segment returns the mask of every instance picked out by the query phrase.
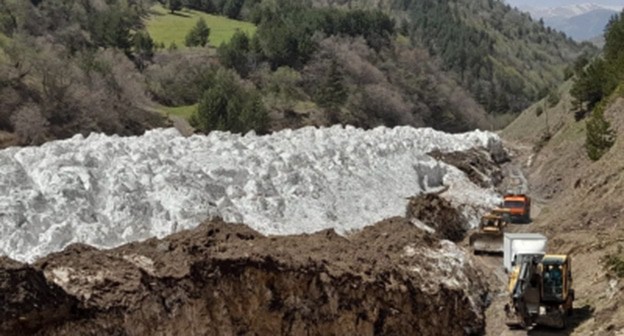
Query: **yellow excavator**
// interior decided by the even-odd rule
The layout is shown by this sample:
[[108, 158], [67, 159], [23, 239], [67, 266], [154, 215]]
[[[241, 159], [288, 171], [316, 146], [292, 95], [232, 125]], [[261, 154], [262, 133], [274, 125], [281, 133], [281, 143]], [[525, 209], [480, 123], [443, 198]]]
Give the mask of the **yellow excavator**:
[[529, 329], [537, 325], [564, 329], [566, 325], [566, 316], [572, 315], [573, 311], [574, 291], [572, 287], [571, 257], [567, 255], [557, 255], [524, 253], [526, 254], [516, 254], [509, 275], [508, 289], [510, 296], [510, 300], [505, 309], [507, 319], [506, 324], [511, 328], [520, 328]]
[[479, 231], [472, 234], [469, 238], [469, 242], [475, 254], [482, 253], [503, 253], [503, 236], [505, 228], [511, 220], [510, 217], [510, 209], [502, 208], [496, 208], [481, 217], [479, 225]]

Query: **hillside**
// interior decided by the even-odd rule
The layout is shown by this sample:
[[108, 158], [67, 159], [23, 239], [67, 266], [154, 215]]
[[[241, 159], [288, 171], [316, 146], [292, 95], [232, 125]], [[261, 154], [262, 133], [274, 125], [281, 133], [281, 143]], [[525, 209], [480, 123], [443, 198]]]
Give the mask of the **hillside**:
[[[586, 134], [586, 120], [575, 121], [569, 90], [572, 83], [568, 83], [561, 88], [562, 98], [557, 106], [545, 108], [543, 113], [538, 117], [535, 112], [541, 106], [546, 106], [543, 101], [528, 109], [502, 132], [503, 138], [516, 147], [519, 152], [524, 152], [524, 169], [530, 183], [534, 199], [541, 204], [542, 209], [531, 230], [545, 233], [550, 240], [549, 250], [572, 254], [577, 302], [575, 306], [582, 307], [584, 316], [574, 330], [573, 335], [610, 335], [615, 331], [624, 329], [624, 309], [619, 303], [624, 297], [622, 282], [624, 259], [622, 252], [624, 238], [621, 205], [624, 200], [624, 181], [621, 175], [624, 149], [624, 98], [617, 98], [605, 109], [605, 116], [616, 131], [617, 139], [614, 145], [599, 161], [591, 162], [584, 147]], [[544, 129], [547, 115], [553, 138], [547, 141], [539, 141]], [[539, 142], [540, 146], [534, 147]]]
[[443, 69], [452, 72], [456, 80], [461, 83], [486, 110], [493, 113], [520, 112], [545, 95], [550, 89], [559, 85], [563, 80], [563, 69], [585, 50], [593, 53], [593, 48], [588, 45], [581, 45], [533, 20], [526, 13], [522, 13], [499, 1], [483, 0], [465, 2], [452, 0], [436, 1], [404, 1], [398, 2], [381, 0], [371, 1], [355, 1], [315, 1], [322, 5], [336, 5], [359, 8], [380, 7], [392, 12], [397, 19], [403, 33], [408, 33], [414, 45], [424, 45], [430, 53], [442, 61]]

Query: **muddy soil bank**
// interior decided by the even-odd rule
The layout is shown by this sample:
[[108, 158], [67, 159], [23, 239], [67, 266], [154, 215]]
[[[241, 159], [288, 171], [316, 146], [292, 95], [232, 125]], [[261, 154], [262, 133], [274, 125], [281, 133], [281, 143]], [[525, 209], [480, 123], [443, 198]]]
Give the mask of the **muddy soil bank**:
[[0, 335], [75, 335], [248, 335], [441, 335], [482, 334], [485, 325], [483, 313], [486, 288], [469, 258], [456, 246], [416, 227], [403, 218], [391, 218], [343, 238], [331, 230], [309, 235], [266, 237], [243, 225], [207, 221], [195, 229], [174, 234], [166, 238], [128, 244], [112, 250], [100, 250], [84, 245], [73, 245], [62, 251], [38, 260], [34, 265], [21, 264], [7, 259], [0, 259]]

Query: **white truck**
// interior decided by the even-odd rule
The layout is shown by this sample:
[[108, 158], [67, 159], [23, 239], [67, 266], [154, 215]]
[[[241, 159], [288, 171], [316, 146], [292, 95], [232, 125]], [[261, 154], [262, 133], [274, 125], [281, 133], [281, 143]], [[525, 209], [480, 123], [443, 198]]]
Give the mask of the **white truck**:
[[547, 245], [547, 239], [544, 235], [536, 233], [505, 233], [504, 236], [503, 246], [504, 254], [504, 260], [503, 260], [505, 269], [508, 273], [512, 268], [512, 263], [514, 260], [516, 254], [545, 254]]

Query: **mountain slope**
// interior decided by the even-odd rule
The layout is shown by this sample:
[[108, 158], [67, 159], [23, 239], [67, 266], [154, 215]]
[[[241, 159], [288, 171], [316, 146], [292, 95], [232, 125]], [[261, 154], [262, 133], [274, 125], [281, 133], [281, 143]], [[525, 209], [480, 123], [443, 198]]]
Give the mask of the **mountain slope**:
[[457, 80], [490, 112], [519, 112], [544, 95], [548, 90], [563, 81], [563, 68], [581, 53], [584, 47], [570, 40], [561, 34], [532, 21], [528, 14], [520, 12], [501, 2], [489, 0], [463, 1], [450, 0], [436, 1], [393, 1], [387, 0], [365, 1], [319, 1], [318, 5], [328, 5], [366, 8], [371, 7], [381, 8], [392, 12], [397, 19], [402, 32], [409, 35], [414, 44], [424, 46], [442, 61], [443, 69], [454, 73]]
[[[585, 121], [575, 121], [573, 113], [569, 112], [572, 105], [569, 89], [572, 83], [567, 83], [561, 89], [561, 100], [556, 106], [543, 109], [543, 113], [538, 116], [536, 110], [545, 104], [540, 102], [526, 111], [502, 132], [503, 138], [519, 147], [533, 147], [536, 143], [540, 144], [526, 162], [524, 167], [535, 200], [544, 203], [539, 217], [534, 222], [532, 231], [545, 233], [549, 238], [549, 251], [572, 254], [576, 295], [575, 307], [585, 315], [574, 318], [583, 320], [570, 335], [611, 335], [621, 333], [624, 329], [624, 308], [619, 304], [624, 298], [622, 275], [618, 270], [624, 259], [621, 250], [624, 241], [623, 226], [624, 213], [621, 206], [624, 201], [624, 180], [621, 175], [624, 149], [624, 99], [618, 97], [605, 111], [605, 116], [617, 131], [617, 139], [613, 147], [597, 162], [589, 161], [585, 148]], [[539, 140], [546, 124], [547, 117], [552, 137], [546, 141]]]

